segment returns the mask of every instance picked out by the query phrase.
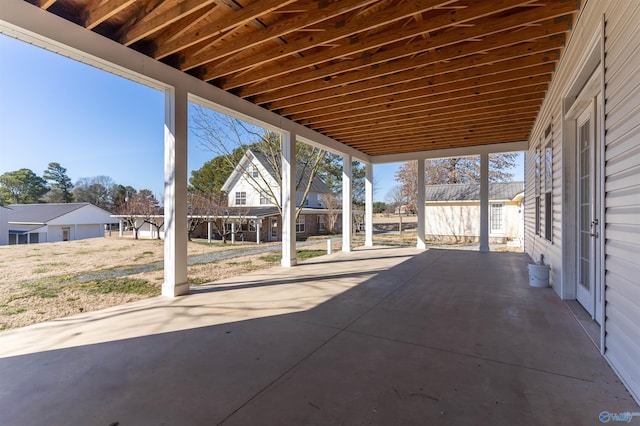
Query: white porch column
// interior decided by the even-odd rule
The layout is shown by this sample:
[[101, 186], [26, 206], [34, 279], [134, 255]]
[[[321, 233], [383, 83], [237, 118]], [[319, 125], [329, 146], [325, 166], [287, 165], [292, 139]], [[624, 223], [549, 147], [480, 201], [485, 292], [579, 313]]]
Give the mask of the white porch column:
[[426, 249], [425, 234], [425, 192], [426, 188], [425, 183], [425, 160], [421, 158], [417, 160], [417, 202], [417, 249]]
[[119, 221], [119, 237], [123, 237], [124, 235], [124, 223], [123, 219], [120, 218]]
[[207, 224], [207, 233], [208, 243], [211, 243], [212, 237], [212, 225], [211, 221], [208, 221]]
[[260, 244], [260, 236], [261, 224], [262, 220], [260, 219], [256, 219], [255, 225], [256, 233], [256, 244]]
[[480, 161], [480, 237], [480, 252], [489, 252], [489, 193], [488, 168], [489, 162], [487, 153], [482, 153]]
[[187, 277], [187, 173], [187, 94], [185, 90], [178, 88], [172, 88], [165, 91], [165, 147], [164, 151], [165, 161], [165, 198], [164, 205], [165, 223], [164, 260], [164, 281], [162, 287], [162, 295], [172, 297], [186, 294], [190, 291]]
[[343, 181], [342, 200], [342, 234], [343, 238], [342, 247], [343, 252], [351, 252], [352, 226], [353, 221], [352, 216], [352, 156], [347, 154], [348, 155], [343, 155], [343, 173], [342, 177]]
[[365, 163], [365, 246], [373, 246], [373, 238], [372, 240], [373, 232], [373, 165], [369, 163]]
[[295, 226], [296, 218], [296, 133], [283, 133], [281, 137], [282, 151], [282, 246], [282, 256], [281, 265], [285, 267], [295, 266], [297, 263]]

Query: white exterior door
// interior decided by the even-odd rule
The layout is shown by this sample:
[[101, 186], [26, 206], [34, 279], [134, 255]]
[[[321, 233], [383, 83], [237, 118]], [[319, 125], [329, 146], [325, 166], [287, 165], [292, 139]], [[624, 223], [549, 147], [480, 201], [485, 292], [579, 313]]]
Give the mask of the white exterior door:
[[600, 293], [601, 289], [600, 270], [600, 229], [601, 225], [600, 210], [600, 165], [599, 117], [599, 112], [596, 107], [598, 95], [585, 109], [578, 117], [576, 133], [577, 137], [577, 223], [576, 231], [577, 251], [577, 269], [576, 273], [577, 281], [576, 295], [578, 301], [598, 323], [601, 323], [601, 314]]

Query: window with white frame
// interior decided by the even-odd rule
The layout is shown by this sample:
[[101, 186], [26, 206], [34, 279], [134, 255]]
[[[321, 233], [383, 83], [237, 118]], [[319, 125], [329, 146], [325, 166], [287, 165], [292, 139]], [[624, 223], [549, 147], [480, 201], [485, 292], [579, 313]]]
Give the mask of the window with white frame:
[[254, 220], [250, 220], [249, 223], [249, 232], [256, 232], [256, 221]]
[[553, 241], [552, 235], [553, 231], [552, 217], [553, 181], [553, 154], [552, 139], [549, 134], [547, 137], [547, 142], [545, 146], [545, 177], [544, 212], [544, 229], [545, 239], [551, 242]]
[[247, 203], [247, 195], [245, 191], [239, 191], [235, 193], [235, 205], [246, 205]]
[[490, 233], [504, 233], [504, 204], [500, 203], [495, 203], [491, 204], [490, 215]]
[[539, 146], [536, 150], [535, 165], [535, 226], [535, 234], [539, 236], [541, 235], [541, 150]]
[[299, 215], [296, 221], [296, 233], [304, 233], [305, 231], [305, 216], [303, 215]]
[[324, 215], [318, 215], [317, 217], [318, 231], [326, 231], [326, 219]]
[[259, 176], [259, 172], [256, 166], [250, 166], [248, 170], [249, 175], [253, 177], [254, 178], [258, 178]]
[[265, 194], [261, 194], [260, 197], [260, 205], [266, 205], [270, 204], [270, 198], [269, 196]]

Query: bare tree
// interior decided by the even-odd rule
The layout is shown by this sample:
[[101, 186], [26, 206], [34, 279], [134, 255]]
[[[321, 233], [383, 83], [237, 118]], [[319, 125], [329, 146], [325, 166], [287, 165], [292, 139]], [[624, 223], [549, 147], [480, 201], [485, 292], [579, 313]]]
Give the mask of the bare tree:
[[390, 190], [387, 194], [386, 198], [389, 206], [393, 213], [397, 214], [399, 218], [399, 232], [401, 238], [402, 236], [402, 216], [406, 209], [408, 201], [409, 201], [406, 194], [403, 190], [401, 185], [397, 185]]
[[157, 238], [160, 239], [160, 234], [159, 229], [164, 225], [164, 220], [160, 223], [158, 219], [161, 215], [158, 201], [151, 191], [147, 189], [143, 189], [136, 193], [130, 195], [120, 207], [119, 214], [124, 215], [128, 226], [133, 229], [135, 239], [139, 239], [139, 231], [145, 223], [148, 223], [156, 228]]
[[330, 233], [335, 234], [336, 232], [336, 225], [338, 216], [341, 212], [341, 201], [340, 197], [336, 194], [332, 193], [328, 193], [320, 195], [320, 201], [327, 211], [326, 217], [328, 218], [326, 223], [327, 229]]
[[[196, 106], [193, 110], [191, 120], [195, 133], [200, 140], [200, 144], [203, 148], [214, 152], [216, 156], [223, 156], [228, 162], [235, 162], [234, 150], [241, 149], [250, 160], [239, 163], [240, 169], [249, 183], [257, 192], [270, 199], [277, 207], [280, 214], [282, 214], [281, 196], [282, 168], [282, 154], [281, 139], [279, 134], [249, 124], [237, 119]], [[297, 218], [310, 192], [313, 181], [317, 175], [326, 155], [324, 150], [298, 142], [296, 142], [296, 162], [297, 168], [295, 190], [303, 194], [296, 212]], [[260, 167], [257, 163], [264, 163], [264, 168]], [[233, 163], [232, 167], [239, 166]], [[259, 162], [256, 156], [260, 156]]]

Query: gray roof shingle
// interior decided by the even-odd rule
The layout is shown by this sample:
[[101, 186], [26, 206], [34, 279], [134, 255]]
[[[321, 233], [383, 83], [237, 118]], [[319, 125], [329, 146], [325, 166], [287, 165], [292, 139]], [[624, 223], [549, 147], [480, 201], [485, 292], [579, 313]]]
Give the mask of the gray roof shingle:
[[[425, 197], [426, 201], [480, 201], [480, 183], [473, 183], [471, 184], [455, 184], [427, 185]], [[489, 182], [489, 200], [511, 200], [524, 191], [524, 182], [519, 181], [515, 182]]]

